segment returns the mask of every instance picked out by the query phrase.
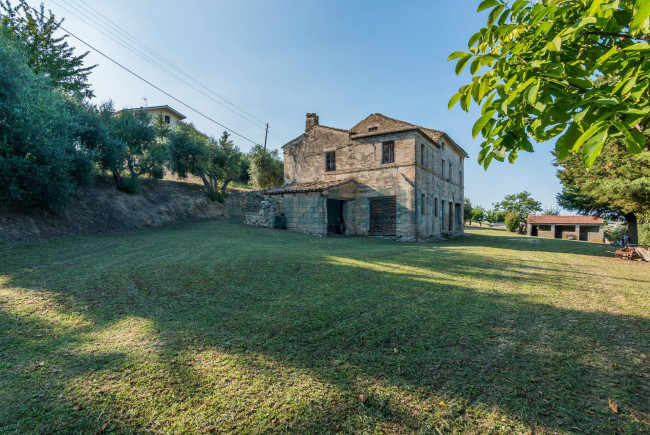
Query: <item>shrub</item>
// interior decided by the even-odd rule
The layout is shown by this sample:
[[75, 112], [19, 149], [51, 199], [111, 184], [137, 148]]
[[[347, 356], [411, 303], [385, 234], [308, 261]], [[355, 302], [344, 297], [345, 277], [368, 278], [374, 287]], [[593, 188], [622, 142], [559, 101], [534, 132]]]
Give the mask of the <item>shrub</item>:
[[508, 231], [512, 232], [516, 232], [518, 229], [520, 225], [521, 221], [519, 214], [515, 213], [508, 213], [505, 217], [505, 224]]
[[136, 193], [139, 189], [141, 184], [141, 180], [137, 177], [130, 176], [123, 178], [121, 183], [117, 185], [117, 188], [122, 191], [128, 193]]
[[220, 190], [221, 189], [211, 189], [206, 191], [207, 195], [210, 199], [210, 200], [215, 201], [220, 203], [224, 203], [228, 197], [228, 193]]

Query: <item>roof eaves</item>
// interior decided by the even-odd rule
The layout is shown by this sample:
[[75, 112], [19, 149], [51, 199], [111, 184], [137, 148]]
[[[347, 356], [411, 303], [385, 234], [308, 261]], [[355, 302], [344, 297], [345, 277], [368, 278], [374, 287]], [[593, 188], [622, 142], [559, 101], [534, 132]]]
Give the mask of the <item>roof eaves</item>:
[[172, 113], [181, 120], [186, 119], [186, 116], [182, 114], [168, 105], [162, 105], [160, 106], [152, 106], [133, 108], [125, 108], [118, 111], [114, 113], [116, 115], [122, 112], [127, 111], [139, 111], [156, 110], [160, 109], [167, 110]]
[[305, 134], [306, 133], [302, 133], [302, 134], [295, 138], [291, 140], [285, 144], [281, 147], [282, 149], [287, 148], [291, 146], [295, 145], [295, 143], [304, 138]]
[[322, 182], [287, 185], [261, 190], [260, 193], [270, 195], [290, 193], [298, 193], [321, 192], [356, 181], [352, 178], [330, 182]]
[[[371, 137], [376, 136], [393, 133], [409, 131], [416, 130], [421, 130], [416, 126], [409, 127], [403, 127], [380, 131], [376, 131], [367, 133], [359, 134], [352, 134], [350, 137], [351, 139]], [[426, 133], [422, 131], [422, 133], [426, 135]]]

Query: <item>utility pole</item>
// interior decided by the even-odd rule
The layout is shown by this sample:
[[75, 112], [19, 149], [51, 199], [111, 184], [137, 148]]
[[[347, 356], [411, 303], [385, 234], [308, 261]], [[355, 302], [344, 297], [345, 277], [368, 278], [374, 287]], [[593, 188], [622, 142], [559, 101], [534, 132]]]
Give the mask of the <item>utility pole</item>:
[[269, 125], [267, 122], [266, 127], [266, 129], [264, 145], [264, 151], [266, 151], [267, 140], [268, 134]]

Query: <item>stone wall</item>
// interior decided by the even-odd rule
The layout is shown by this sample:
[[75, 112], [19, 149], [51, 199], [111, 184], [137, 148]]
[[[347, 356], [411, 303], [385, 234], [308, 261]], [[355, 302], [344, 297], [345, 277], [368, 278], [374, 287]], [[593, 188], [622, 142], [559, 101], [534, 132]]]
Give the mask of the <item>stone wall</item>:
[[302, 193], [279, 195], [273, 195], [272, 198], [277, 202], [277, 212], [285, 215], [287, 230], [311, 234], [324, 235], [327, 233], [327, 223], [326, 198], [319, 192], [311, 192], [307, 193]]
[[[449, 224], [451, 219], [453, 233], [463, 232], [464, 192], [462, 171], [465, 160], [448, 147], [443, 148], [432, 143], [425, 137], [418, 133], [416, 137], [416, 190], [415, 196], [416, 204], [416, 229], [418, 238], [425, 238], [441, 234], [449, 233]], [[453, 204], [451, 213], [449, 213], [449, 203]], [[459, 208], [461, 216], [455, 216]], [[448, 170], [451, 162], [451, 172]], [[438, 204], [436, 215], [436, 200]], [[443, 211], [443, 200], [445, 204]], [[442, 162], [444, 158], [444, 167]]]

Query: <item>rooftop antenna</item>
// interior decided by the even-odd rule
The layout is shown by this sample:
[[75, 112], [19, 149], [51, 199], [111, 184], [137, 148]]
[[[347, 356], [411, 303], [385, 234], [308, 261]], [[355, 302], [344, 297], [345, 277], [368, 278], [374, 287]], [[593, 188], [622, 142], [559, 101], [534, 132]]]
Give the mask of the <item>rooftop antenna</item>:
[[144, 102], [144, 107], [147, 107], [148, 100], [147, 97], [143, 97], [142, 99]]

